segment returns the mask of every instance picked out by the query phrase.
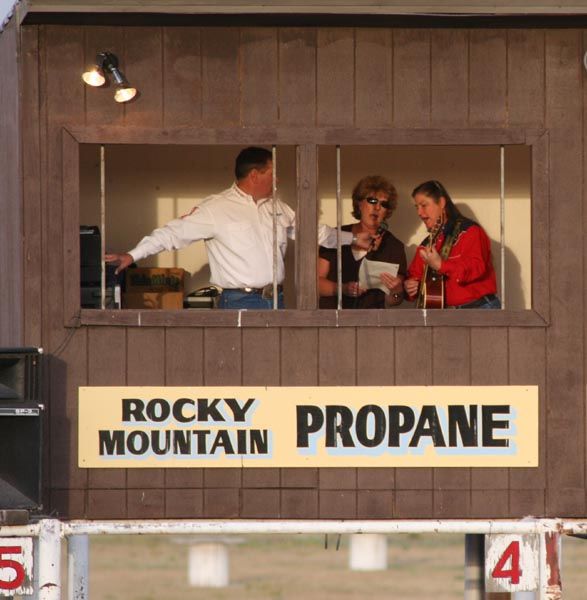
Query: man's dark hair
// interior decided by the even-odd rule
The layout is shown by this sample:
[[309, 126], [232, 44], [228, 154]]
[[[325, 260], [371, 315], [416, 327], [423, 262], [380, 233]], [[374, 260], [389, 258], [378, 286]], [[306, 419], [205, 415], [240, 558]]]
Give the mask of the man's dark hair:
[[244, 178], [254, 169], [263, 170], [272, 159], [272, 154], [268, 149], [257, 147], [249, 147], [242, 150], [238, 155], [235, 162], [235, 176], [238, 181]]

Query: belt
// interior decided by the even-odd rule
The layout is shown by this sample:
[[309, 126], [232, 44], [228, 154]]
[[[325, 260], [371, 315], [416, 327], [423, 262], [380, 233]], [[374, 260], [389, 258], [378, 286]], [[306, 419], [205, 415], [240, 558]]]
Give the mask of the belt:
[[[269, 284], [261, 288], [243, 287], [245, 288], [225, 288], [223, 291], [231, 292], [232, 291], [248, 294], [254, 294], [261, 295], [266, 298], [268, 297], [271, 298], [273, 293], [273, 284]], [[277, 287], [278, 294], [283, 291], [283, 287], [280, 283]]]
[[464, 304], [448, 307], [454, 309], [459, 309], [476, 308], [482, 306], [487, 303], [494, 301], [498, 297], [494, 294], [485, 295], [478, 299]]

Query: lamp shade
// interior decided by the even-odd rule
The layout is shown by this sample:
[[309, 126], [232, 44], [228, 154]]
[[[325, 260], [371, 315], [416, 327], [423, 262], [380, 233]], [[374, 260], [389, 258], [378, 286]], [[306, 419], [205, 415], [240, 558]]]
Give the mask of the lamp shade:
[[123, 103], [127, 102], [131, 100], [136, 96], [137, 92], [136, 88], [123, 86], [118, 88], [115, 93], [114, 97], [115, 101], [119, 103]]
[[85, 83], [93, 87], [98, 87], [103, 86], [106, 80], [101, 68], [95, 67], [83, 73], [82, 78]]

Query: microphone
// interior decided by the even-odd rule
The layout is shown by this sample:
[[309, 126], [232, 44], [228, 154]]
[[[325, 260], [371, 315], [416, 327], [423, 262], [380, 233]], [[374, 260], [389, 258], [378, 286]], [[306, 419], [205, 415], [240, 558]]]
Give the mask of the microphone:
[[383, 235], [387, 230], [388, 232], [388, 224], [384, 221], [382, 221], [378, 227], [376, 231], [376, 237], [372, 238], [368, 252], [372, 251], [374, 247], [375, 243], [377, 237]]

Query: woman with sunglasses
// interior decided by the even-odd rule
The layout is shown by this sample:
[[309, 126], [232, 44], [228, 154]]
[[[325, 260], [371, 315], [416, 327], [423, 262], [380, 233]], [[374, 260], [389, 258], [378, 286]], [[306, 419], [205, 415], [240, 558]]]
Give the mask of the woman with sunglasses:
[[[440, 182], [432, 180], [421, 184], [413, 190], [412, 195], [417, 212], [430, 234], [418, 248], [408, 270], [408, 277], [405, 282], [405, 289], [410, 299], [415, 299], [419, 308], [469, 308], [496, 309], [500, 308], [500, 301], [496, 294], [496, 276], [492, 262], [490, 241], [486, 233], [479, 224], [463, 216], [454, 204], [448, 192]], [[438, 303], [436, 307], [426, 303], [426, 291], [430, 273], [433, 279], [443, 282]]]
[[[369, 176], [359, 180], [352, 193], [353, 210], [352, 215], [360, 222], [343, 226], [341, 230], [353, 232], [353, 236], [367, 232], [373, 239], [369, 251], [349, 245], [342, 247], [342, 308], [382, 308], [394, 306], [401, 303], [403, 298], [403, 282], [406, 272], [407, 263], [403, 243], [387, 230], [386, 221], [397, 207], [397, 191], [391, 182], [382, 176]], [[337, 308], [337, 259], [336, 250], [320, 247], [318, 266], [320, 308]], [[359, 286], [359, 269], [364, 258], [399, 265], [397, 276], [384, 272], [381, 276], [381, 281], [387, 292], [377, 288], [364, 289]]]

